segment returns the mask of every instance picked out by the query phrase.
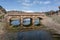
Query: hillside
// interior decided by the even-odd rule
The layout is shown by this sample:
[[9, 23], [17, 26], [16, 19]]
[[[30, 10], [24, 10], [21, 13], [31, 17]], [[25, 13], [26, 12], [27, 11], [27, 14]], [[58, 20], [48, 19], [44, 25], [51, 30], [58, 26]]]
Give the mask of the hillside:
[[42, 19], [42, 24], [45, 25], [47, 29], [52, 30], [50, 31], [55, 32], [59, 34], [60, 34], [60, 16], [54, 15], [55, 16], [47, 17], [43, 20]]

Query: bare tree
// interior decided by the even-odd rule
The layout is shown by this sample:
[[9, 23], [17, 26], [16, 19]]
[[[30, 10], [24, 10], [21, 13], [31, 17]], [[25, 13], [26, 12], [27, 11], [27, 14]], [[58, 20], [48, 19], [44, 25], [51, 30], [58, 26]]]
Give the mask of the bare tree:
[[58, 7], [59, 9], [60, 12], [60, 6]]

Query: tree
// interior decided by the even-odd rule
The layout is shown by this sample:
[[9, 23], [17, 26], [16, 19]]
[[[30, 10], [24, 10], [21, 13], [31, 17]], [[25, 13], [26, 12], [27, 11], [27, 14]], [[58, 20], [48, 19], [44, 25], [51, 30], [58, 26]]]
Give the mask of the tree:
[[0, 11], [6, 14], [6, 10], [0, 5]]
[[49, 13], [49, 12], [45, 12], [45, 13], [48, 17]]
[[4, 18], [5, 13], [6, 15], [6, 10], [1, 6], [0, 7], [0, 19]]
[[52, 9], [49, 13], [51, 14], [49, 15], [53, 15], [54, 13], [54, 11]]
[[59, 9], [60, 12], [60, 6], [58, 7]]

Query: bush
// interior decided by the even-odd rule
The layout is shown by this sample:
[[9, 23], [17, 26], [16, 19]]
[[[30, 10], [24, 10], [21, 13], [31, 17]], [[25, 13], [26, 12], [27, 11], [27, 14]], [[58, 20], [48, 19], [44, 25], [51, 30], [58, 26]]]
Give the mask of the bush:
[[5, 16], [0, 16], [0, 20], [1, 19]]

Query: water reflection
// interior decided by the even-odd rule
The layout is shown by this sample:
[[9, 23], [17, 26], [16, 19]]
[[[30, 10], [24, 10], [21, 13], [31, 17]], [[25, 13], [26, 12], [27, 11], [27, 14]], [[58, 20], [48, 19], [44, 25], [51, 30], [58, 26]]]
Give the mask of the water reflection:
[[20, 20], [12, 20], [11, 23], [11, 25], [17, 26], [20, 25]]
[[31, 19], [29, 18], [27, 18], [23, 20], [23, 25], [27, 25], [26, 26], [31, 24]]
[[38, 18], [34, 20], [34, 25], [39, 25], [40, 24], [40, 20]]
[[[23, 20], [23, 24], [21, 25], [23, 25], [27, 26], [32, 24], [32, 22], [31, 18], [26, 18]], [[18, 20], [12, 20], [11, 23], [11, 25], [17, 26], [20, 25], [20, 22], [22, 21]], [[40, 24], [40, 20], [38, 18], [34, 20], [34, 24], [35, 26]]]

